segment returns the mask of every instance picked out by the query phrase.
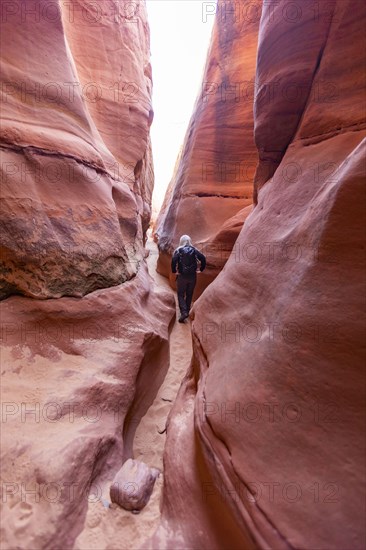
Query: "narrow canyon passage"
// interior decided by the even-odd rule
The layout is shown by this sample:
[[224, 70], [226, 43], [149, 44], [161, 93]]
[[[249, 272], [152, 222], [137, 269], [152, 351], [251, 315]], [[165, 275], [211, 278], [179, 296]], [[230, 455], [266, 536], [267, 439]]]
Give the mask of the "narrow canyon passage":
[[[163, 455], [166, 438], [165, 428], [167, 419], [182, 380], [185, 375], [190, 363], [192, 352], [191, 331], [190, 322], [181, 325], [175, 321], [170, 334], [170, 360], [169, 369], [154, 401], [141, 421], [137, 428], [133, 447], [135, 459], [145, 462], [148, 466], [158, 468], [162, 472], [157, 480], [150, 500], [146, 507], [138, 514], [134, 514], [114, 505], [110, 505], [109, 488], [113, 480], [113, 474], [109, 481], [105, 484], [102, 499], [94, 499], [90, 497], [89, 507], [84, 529], [78, 538], [74, 546], [74, 550], [134, 550], [140, 547], [155, 531], [161, 518], [160, 511], [160, 502], [163, 485]], [[145, 248], [150, 252], [147, 261], [149, 273], [153, 278], [156, 286], [154, 290], [173, 293], [166, 278], [158, 274], [156, 270], [156, 265], [158, 257], [158, 248], [150, 236]]]
[[[1, 402], [0, 548], [8, 550], [365, 550], [365, 300], [365, 176], [366, 126], [365, 99], [366, 3], [362, 0], [239, 0], [186, 1], [172, 0], [13, 0], [1, 3], [1, 138], [0, 302]], [[169, 285], [171, 259], [184, 234], [207, 259], [194, 291], [200, 296], [186, 325], [176, 322], [176, 293]], [[209, 37], [205, 67], [197, 67], [207, 50], [194, 45], [194, 32]], [[125, 495], [109, 495], [112, 482]], [[189, 85], [194, 89], [191, 106], [187, 102]]]

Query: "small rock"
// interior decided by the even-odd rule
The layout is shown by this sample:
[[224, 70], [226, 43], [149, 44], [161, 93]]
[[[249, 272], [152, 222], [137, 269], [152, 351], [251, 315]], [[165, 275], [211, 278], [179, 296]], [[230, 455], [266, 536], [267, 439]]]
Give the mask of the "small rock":
[[159, 476], [160, 472], [158, 469], [149, 467], [143, 462], [136, 460], [128, 459], [116, 475], [110, 489], [110, 496], [112, 502], [129, 511], [137, 512], [144, 508], [148, 502], [152, 493], [156, 478]]

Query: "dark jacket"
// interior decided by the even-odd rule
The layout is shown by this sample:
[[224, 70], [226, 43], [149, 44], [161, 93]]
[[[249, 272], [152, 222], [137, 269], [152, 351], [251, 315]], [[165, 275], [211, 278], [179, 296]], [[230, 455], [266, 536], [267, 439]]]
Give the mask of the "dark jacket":
[[[179, 251], [180, 249], [179, 248], [175, 250], [175, 251], [172, 258], [171, 265], [172, 273], [177, 273], [177, 266], [178, 268], [178, 272], [182, 274], [182, 268], [181, 264]], [[206, 260], [205, 256], [194, 247], [193, 246], [189, 248], [193, 248], [195, 252], [196, 268], [197, 270], [197, 259], [200, 263], [200, 271], [203, 272], [206, 266]], [[195, 272], [191, 275], [187, 275], [190, 276], [195, 276]]]

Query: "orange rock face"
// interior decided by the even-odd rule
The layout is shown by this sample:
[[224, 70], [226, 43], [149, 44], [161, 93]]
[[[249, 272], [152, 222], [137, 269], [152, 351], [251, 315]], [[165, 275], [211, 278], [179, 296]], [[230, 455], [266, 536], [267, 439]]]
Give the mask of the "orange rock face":
[[146, 268], [144, 242], [149, 219], [153, 183], [149, 131], [152, 119], [149, 38], [144, 2], [55, 2], [51, 1], [2, 2], [2, 138], [2, 272], [1, 309], [2, 376], [1, 487], [1, 548], [72, 548], [83, 529], [89, 502], [109, 495], [104, 491], [125, 460], [132, 455], [132, 444], [136, 427], [155, 397], [169, 363], [168, 328], [174, 312], [174, 301], [168, 294], [155, 292]]
[[[258, 25], [261, 9], [261, 1], [252, 2], [252, 15], [245, 23], [239, 18], [234, 21], [227, 13], [227, 24], [217, 21], [214, 27], [200, 94], [197, 99], [179, 159], [155, 228], [160, 254], [158, 269], [165, 277], [169, 275], [171, 254], [178, 244], [181, 234], [190, 234], [195, 244], [207, 255], [208, 265], [197, 287], [199, 293], [215, 278], [227, 260], [232, 247], [231, 232], [237, 236], [246, 215], [238, 216], [239, 211], [252, 204], [253, 180], [258, 158], [253, 136], [253, 104]], [[235, 216], [229, 235], [221, 227]]]
[[102, 1], [92, 4], [79, 1], [50, 3], [46, 0], [31, 0], [26, 3], [16, 1], [2, 5], [2, 134], [1, 138], [3, 179], [2, 188], [3, 212], [1, 229], [2, 239], [3, 278], [1, 296], [20, 294], [40, 298], [84, 295], [96, 289], [119, 284], [135, 276], [137, 263], [143, 258], [142, 241], [150, 219], [150, 201], [153, 184], [149, 127], [152, 121], [151, 92], [151, 70], [149, 62], [149, 36], [144, 4]]
[[[163, 520], [150, 548], [296, 548], [363, 549], [365, 539], [364, 520], [365, 395], [364, 360], [364, 238], [365, 118], [364, 101], [365, 3], [340, 0], [324, 5], [315, 14], [307, 1], [266, 3], [259, 28], [255, 138], [261, 160], [256, 174], [257, 204], [247, 219], [225, 268], [194, 305], [192, 368], [184, 382], [169, 423], [165, 462], [165, 492]], [[278, 94], [265, 101], [265, 89], [275, 82]], [[232, 64], [237, 63], [233, 50]]]
[[[192, 318], [193, 358], [166, 425], [167, 436], [161, 525], [145, 548], [223, 550], [364, 549], [365, 378], [364, 373], [364, 233], [365, 125], [364, 98], [365, 4], [361, 0], [253, 2], [220, 2], [202, 89], [156, 230], [161, 250], [161, 272], [181, 233], [190, 233], [208, 257], [209, 269], [200, 289], [213, 281], [194, 306]], [[175, 305], [167, 293], [154, 291], [144, 260], [144, 244], [153, 181], [149, 138], [151, 81], [146, 16], [143, 2], [29, 2], [2, 2], [3, 104], [3, 280], [1, 312], [2, 378], [1, 491], [2, 549], [83, 549], [82, 534], [101, 522], [102, 512], [94, 514], [87, 504], [107, 497], [110, 484], [126, 459], [132, 458], [135, 429], [153, 401], [168, 367], [168, 332]], [[111, 544], [123, 544], [123, 527]]]

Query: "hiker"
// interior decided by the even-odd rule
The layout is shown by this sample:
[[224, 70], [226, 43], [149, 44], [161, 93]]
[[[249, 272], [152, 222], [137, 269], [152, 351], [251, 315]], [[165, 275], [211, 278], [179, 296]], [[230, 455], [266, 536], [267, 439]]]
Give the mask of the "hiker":
[[200, 263], [200, 271], [202, 272], [206, 266], [206, 260], [205, 256], [192, 246], [191, 240], [188, 235], [183, 235], [180, 239], [179, 247], [175, 251], [173, 255], [171, 265], [172, 273], [177, 273], [177, 266], [178, 268], [178, 274], [176, 279], [178, 299], [180, 311], [179, 323], [183, 323], [188, 318], [193, 294], [196, 283], [197, 259]]

